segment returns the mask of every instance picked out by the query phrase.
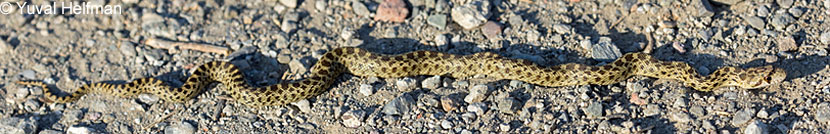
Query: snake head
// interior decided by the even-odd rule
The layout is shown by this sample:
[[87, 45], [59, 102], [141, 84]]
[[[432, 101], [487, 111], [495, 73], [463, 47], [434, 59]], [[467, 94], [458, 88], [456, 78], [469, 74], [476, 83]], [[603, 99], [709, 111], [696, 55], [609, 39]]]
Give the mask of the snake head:
[[755, 89], [764, 87], [780, 83], [786, 78], [786, 72], [782, 69], [773, 67], [771, 65], [760, 67], [755, 68], [751, 68], [747, 69], [744, 73], [753, 74], [758, 74], [749, 76], [760, 76], [758, 77], [751, 77], [744, 79], [744, 84], [742, 84], [743, 88], [751, 89]]

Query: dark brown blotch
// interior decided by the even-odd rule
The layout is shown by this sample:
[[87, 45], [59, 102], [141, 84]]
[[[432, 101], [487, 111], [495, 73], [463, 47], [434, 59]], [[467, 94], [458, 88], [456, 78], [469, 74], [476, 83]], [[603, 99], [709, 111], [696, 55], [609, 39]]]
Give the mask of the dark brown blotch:
[[334, 54], [330, 53], [328, 53], [324, 55], [324, 58], [329, 59], [334, 59], [334, 57], [335, 59]]
[[320, 63], [321, 65], [326, 66], [331, 66], [331, 62], [328, 60], [321, 60]]
[[364, 50], [357, 50], [357, 54], [361, 56], [365, 56], [364, 57], [369, 53]]
[[355, 53], [355, 49], [357, 48], [346, 48], [345, 51], [346, 54], [351, 54]]
[[441, 55], [442, 58], [447, 59], [454, 58], [454, 55], [450, 54], [445, 54], [441, 53], [443, 54], [438, 54]]
[[424, 54], [428, 52], [425, 51], [419, 51], [415, 52], [417, 54], [415, 55], [419, 57], [423, 57], [427, 54]]
[[578, 70], [588, 70], [588, 67], [585, 65], [579, 65], [578, 68]]
[[619, 66], [624, 66], [624, 63], [619, 61], [615, 62], [614, 61], [614, 65]]
[[574, 64], [567, 64], [569, 65], [565, 65], [564, 68], [566, 70], [572, 70], [576, 67], [575, 66]]
[[321, 75], [325, 76], [329, 74], [329, 71], [327, 70], [320, 70], [317, 72]]
[[631, 54], [629, 55], [625, 55], [625, 57], [623, 57], [625, 60], [630, 61], [634, 59], [635, 54]]

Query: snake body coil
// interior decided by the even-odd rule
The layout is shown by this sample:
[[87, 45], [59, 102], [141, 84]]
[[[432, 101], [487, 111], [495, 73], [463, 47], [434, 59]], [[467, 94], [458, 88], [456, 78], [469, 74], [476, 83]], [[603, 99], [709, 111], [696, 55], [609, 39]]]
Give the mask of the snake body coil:
[[[782, 82], [786, 75], [781, 69], [768, 66], [742, 69], [734, 67], [725, 67], [717, 70], [707, 76], [702, 76], [686, 63], [660, 61], [646, 54], [640, 53], [629, 53], [611, 63], [601, 66], [592, 66], [572, 63], [546, 67], [538, 65], [526, 60], [505, 58], [494, 53], [484, 52], [467, 55], [458, 55], [429, 51], [418, 51], [396, 55], [386, 55], [374, 53], [358, 48], [346, 47], [333, 50], [323, 55], [311, 69], [311, 76], [307, 79], [291, 83], [282, 83], [261, 87], [253, 87], [248, 85], [239, 69], [228, 62], [215, 61], [199, 66], [181, 87], [171, 87], [154, 78], [141, 78], [125, 84], [117, 84], [97, 83], [84, 85], [67, 96], [56, 96], [51, 90], [43, 93], [46, 99], [60, 103], [73, 102], [88, 93], [100, 93], [127, 97], [131, 97], [141, 93], [152, 93], [167, 101], [180, 102], [193, 98], [205, 90], [209, 84], [219, 82], [228, 87], [224, 91], [240, 103], [253, 106], [280, 105], [316, 96], [328, 90], [337, 77], [343, 73], [349, 73], [359, 76], [372, 76], [388, 78], [422, 75], [440, 75], [461, 78], [469, 77], [478, 74], [483, 74], [496, 79], [512, 79], [549, 87], [593, 84], [606, 85], [616, 83], [635, 75], [659, 78], [678, 79], [687, 86], [700, 91], [709, 91], [726, 86], [735, 86], [748, 89], [759, 88]], [[22, 85], [37, 85], [47, 89], [43, 82], [19, 81]]]

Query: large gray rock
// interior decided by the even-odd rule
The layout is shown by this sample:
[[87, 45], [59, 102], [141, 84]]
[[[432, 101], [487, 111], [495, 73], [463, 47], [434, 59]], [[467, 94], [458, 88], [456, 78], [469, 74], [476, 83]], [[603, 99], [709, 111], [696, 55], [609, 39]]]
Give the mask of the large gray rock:
[[792, 22], [793, 21], [795, 21], [795, 18], [790, 15], [789, 13], [781, 12], [780, 13], [776, 13], [773, 17], [770, 23], [773, 26], [778, 30], [782, 30], [786, 28], [786, 26]]
[[466, 29], [471, 29], [479, 26], [485, 23], [490, 16], [491, 15], [490, 10], [490, 2], [487, 0], [476, 0], [469, 3], [459, 6], [452, 8], [451, 14], [453, 21], [454, 21]]
[[34, 133], [34, 132], [37, 128], [37, 123], [34, 119], [30, 118], [26, 119], [15, 117], [10, 117], [8, 118], [0, 119], [0, 132], [4, 133], [13, 134], [29, 134]]
[[739, 126], [749, 121], [753, 118], [755, 114], [755, 110], [751, 108], [746, 108], [740, 111], [739, 111], [733, 116], [731, 124], [734, 126]]
[[622, 56], [622, 54], [618, 48], [611, 42], [611, 38], [605, 37], [600, 37], [599, 42], [596, 44], [592, 46], [592, 55], [595, 60], [610, 62], [615, 60]]
[[756, 29], [760, 30], [764, 29], [765, 25], [766, 25], [764, 21], [764, 20], [759, 17], [755, 16], [747, 16], [743, 18], [749, 25]]
[[195, 130], [196, 130], [194, 126], [191, 124], [185, 121], [182, 121], [175, 123], [167, 127], [164, 131], [165, 134], [192, 134], [196, 132]]
[[756, 120], [757, 121], [754, 121], [748, 125], [747, 126], [744, 130], [744, 133], [747, 134], [768, 134], [767, 127], [767, 125], [760, 121]]
[[407, 94], [402, 94], [404, 95], [399, 96], [393, 100], [384, 105], [381, 112], [387, 115], [402, 115], [410, 111], [410, 107], [413, 103], [413, 99], [411, 95]]
[[714, 10], [708, 0], [693, 0], [692, 3], [695, 11], [692, 12], [696, 13], [694, 15], [698, 17], [710, 17], [714, 15]]
[[816, 121], [820, 122], [821, 123], [826, 123], [830, 122], [830, 103], [826, 102], [822, 102], [824, 103], [819, 104], [816, 111], [817, 111], [816, 115], [815, 116]]

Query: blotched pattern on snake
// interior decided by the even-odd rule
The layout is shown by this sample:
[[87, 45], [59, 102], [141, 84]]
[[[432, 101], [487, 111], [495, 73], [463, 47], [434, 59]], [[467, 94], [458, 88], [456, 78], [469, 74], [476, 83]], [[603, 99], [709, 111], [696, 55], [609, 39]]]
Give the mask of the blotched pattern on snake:
[[[94, 83], [85, 85], [66, 96], [56, 96], [51, 89], [43, 94], [46, 99], [60, 103], [73, 102], [88, 93], [100, 93], [125, 97], [131, 97], [141, 93], [152, 93], [167, 101], [180, 102], [193, 98], [204, 91], [210, 84], [218, 82], [226, 85], [224, 91], [240, 103], [253, 106], [280, 105], [316, 96], [328, 90], [337, 77], [344, 73], [348, 73], [358, 76], [373, 76], [386, 78], [422, 75], [437, 75], [464, 78], [479, 74], [484, 74], [491, 78], [519, 80], [538, 85], [551, 87], [592, 84], [605, 85], [616, 83], [635, 75], [680, 80], [687, 86], [700, 91], [710, 91], [720, 87], [733, 86], [749, 89], [760, 88], [783, 81], [786, 75], [782, 69], [769, 66], [749, 68], [723, 67], [706, 76], [702, 76], [688, 64], [681, 62], [672, 62], [660, 61], [644, 53], [629, 53], [610, 63], [600, 66], [594, 66], [570, 63], [546, 67], [521, 59], [509, 59], [490, 52], [482, 52], [469, 55], [459, 55], [430, 51], [418, 51], [395, 55], [388, 55], [373, 53], [360, 48], [346, 47], [333, 50], [324, 54], [312, 68], [310, 77], [293, 83], [282, 83], [261, 87], [249, 86], [238, 68], [228, 62], [216, 61], [199, 66], [181, 87], [172, 87], [154, 78], [141, 78], [125, 84]], [[46, 85], [41, 82], [27, 81], [19, 81], [18, 84], [42, 86], [46, 90]]]

